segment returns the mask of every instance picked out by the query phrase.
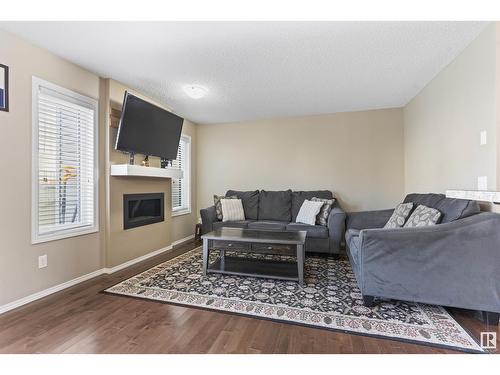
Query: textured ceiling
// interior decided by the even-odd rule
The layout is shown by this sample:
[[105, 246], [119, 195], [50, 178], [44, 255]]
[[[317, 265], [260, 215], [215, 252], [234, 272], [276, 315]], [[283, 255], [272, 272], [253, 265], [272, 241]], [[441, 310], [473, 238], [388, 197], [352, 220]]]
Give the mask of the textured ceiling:
[[[487, 25], [482, 22], [0, 22], [0, 27], [102, 76], [118, 80], [162, 103], [178, 114], [197, 123], [212, 123], [307, 115], [403, 106], [417, 94], [439, 71], [453, 60]], [[200, 84], [210, 89], [207, 96], [198, 100], [190, 99], [181, 88], [190, 83]]]

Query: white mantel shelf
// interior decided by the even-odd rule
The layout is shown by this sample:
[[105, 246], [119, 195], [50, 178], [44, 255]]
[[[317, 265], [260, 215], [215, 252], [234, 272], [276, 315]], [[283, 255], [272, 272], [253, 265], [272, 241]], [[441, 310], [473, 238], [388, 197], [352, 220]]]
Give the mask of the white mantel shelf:
[[483, 191], [461, 190], [446, 190], [446, 196], [450, 198], [454, 198], [474, 200], [494, 203], [495, 204], [500, 204], [500, 192], [496, 191]]
[[137, 165], [123, 164], [116, 164], [111, 166], [111, 176], [134, 177], [141, 177], [164, 178], [173, 178], [178, 179], [183, 177], [183, 171], [178, 169], [166, 167], [168, 168], [145, 167]]

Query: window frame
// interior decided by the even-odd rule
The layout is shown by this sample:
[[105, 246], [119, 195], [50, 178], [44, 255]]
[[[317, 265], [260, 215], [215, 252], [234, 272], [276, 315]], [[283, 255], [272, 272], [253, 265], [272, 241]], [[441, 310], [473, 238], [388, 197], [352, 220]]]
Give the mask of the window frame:
[[[172, 205], [172, 217], [190, 214], [192, 212], [191, 203], [191, 158], [191, 136], [185, 134], [181, 134], [181, 142], [183, 139], [186, 143], [186, 153], [185, 157], [186, 161], [185, 166], [183, 169], [183, 178], [185, 182], [184, 186], [186, 191], [183, 192], [183, 194], [187, 203], [185, 207], [181, 207], [175, 208]], [[171, 202], [172, 200], [172, 191], [171, 193]]]
[[[99, 129], [98, 125], [99, 117], [99, 111], [98, 102], [96, 99], [86, 96], [44, 80], [32, 75], [32, 171], [31, 178], [32, 182], [31, 213], [31, 243], [35, 244], [99, 232], [99, 133]], [[93, 136], [94, 140], [93, 159], [94, 189], [93, 194], [94, 208], [92, 225], [85, 225], [66, 228], [43, 234], [39, 234], [39, 219], [38, 215], [39, 207], [39, 155], [38, 151], [39, 135], [39, 122], [38, 97], [41, 86], [54, 91], [59, 94], [87, 104], [94, 110]]]

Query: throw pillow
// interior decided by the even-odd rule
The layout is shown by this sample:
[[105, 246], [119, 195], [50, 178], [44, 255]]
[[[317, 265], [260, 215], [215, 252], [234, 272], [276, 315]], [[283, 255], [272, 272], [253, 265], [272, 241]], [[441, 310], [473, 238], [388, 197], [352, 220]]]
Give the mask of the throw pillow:
[[315, 225], [316, 217], [319, 213], [324, 202], [319, 201], [315, 201], [305, 200], [302, 205], [297, 216], [296, 221], [298, 223], [308, 224], [311, 225]]
[[323, 202], [323, 205], [316, 219], [316, 224], [320, 225], [327, 226], [329, 214], [335, 201], [335, 199], [326, 199], [313, 197], [310, 201]]
[[441, 216], [441, 212], [436, 209], [427, 207], [423, 205], [419, 205], [413, 212], [407, 221], [404, 225], [404, 228], [411, 227], [418, 227], [436, 225], [439, 220]]
[[398, 204], [389, 220], [385, 225], [384, 228], [399, 228], [403, 227], [413, 208], [413, 203], [412, 202], [408, 203], [404, 203]]
[[214, 203], [216, 211], [216, 216], [219, 221], [223, 219], [222, 208], [221, 203], [221, 199], [237, 199], [237, 197], [235, 196], [227, 196], [229, 197], [214, 195]]
[[230, 221], [245, 220], [245, 216], [241, 199], [230, 199], [222, 198], [221, 200], [222, 212], [223, 216], [222, 221], [225, 222]]

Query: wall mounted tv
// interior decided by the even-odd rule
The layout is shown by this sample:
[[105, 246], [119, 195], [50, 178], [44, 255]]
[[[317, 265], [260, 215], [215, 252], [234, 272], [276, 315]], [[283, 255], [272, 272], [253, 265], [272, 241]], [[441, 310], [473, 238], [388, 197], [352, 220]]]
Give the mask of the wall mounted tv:
[[150, 155], [172, 160], [176, 159], [184, 119], [176, 115], [135, 96], [126, 91], [124, 98], [115, 149], [131, 153], [140, 153], [146, 155]]

